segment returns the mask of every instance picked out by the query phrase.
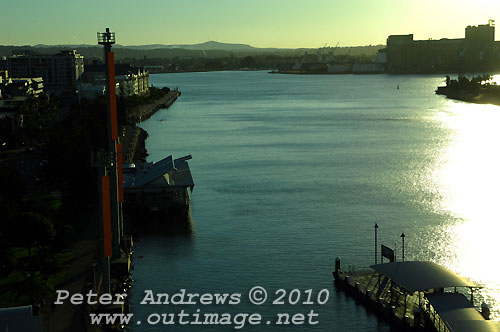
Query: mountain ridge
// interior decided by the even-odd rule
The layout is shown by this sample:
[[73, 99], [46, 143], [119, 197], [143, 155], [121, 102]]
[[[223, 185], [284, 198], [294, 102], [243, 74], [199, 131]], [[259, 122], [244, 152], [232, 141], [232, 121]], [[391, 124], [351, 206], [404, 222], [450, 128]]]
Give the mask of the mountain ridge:
[[[213, 50], [236, 51], [260, 51], [267, 50], [271, 51], [280, 50], [279, 48], [261, 48], [241, 43], [226, 43], [214, 41], [207, 41], [207, 42], [192, 44], [156, 44], [134, 45], [126, 45], [116, 44], [112, 47], [120, 48], [140, 50], [167, 49], [173, 49], [177, 48], [191, 50]], [[39, 44], [31, 46], [36, 48], [44, 48], [65, 47], [72, 48], [95, 47], [98, 45], [82, 44], [61, 44], [55, 45]], [[288, 50], [290, 49], [280, 49], [282, 50]], [[30, 46], [32, 45], [25, 45]]]
[[[374, 56], [378, 50], [384, 48], [386, 45], [376, 45], [330, 48], [298, 48], [294, 49], [276, 48], [259, 48], [246, 44], [224, 43], [212, 41], [196, 44], [174, 45], [153, 44], [143, 45], [125, 45], [115, 44], [113, 48], [115, 53], [116, 59], [155, 59], [180, 57], [201, 58], [216, 58], [229, 57], [233, 56], [238, 57], [261, 55], [302, 56], [306, 53], [315, 54], [330, 52], [336, 56], [351, 54], [349, 55], [353, 56], [365, 55]], [[102, 57], [102, 45], [75, 44], [55, 45], [38, 44], [33, 46], [29, 45], [16, 46], [0, 45], [0, 57], [7, 57], [15, 53], [20, 53], [24, 51], [31, 51], [43, 54], [53, 54], [63, 50], [74, 49], [86, 58], [98, 58]]]
[[[148, 50], [167, 49], [181, 49], [203, 51], [211, 50], [230, 51], [280, 51], [303, 50], [316, 50], [319, 48], [306, 48], [308, 47], [290, 48], [264, 47], [257, 47], [241, 43], [227, 43], [215, 41], [208, 41], [206, 42], [191, 44], [156, 44], [134, 45], [129, 45], [115, 44], [113, 47], [117, 48], [148, 51]], [[22, 47], [45, 48], [84, 48], [99, 47], [97, 44], [58, 44], [56, 45], [40, 44], [34, 45], [0, 45], [1, 46]], [[380, 44], [378, 45], [346, 46], [337, 47], [339, 49], [349, 49], [373, 47], [385, 47], [385, 45]]]

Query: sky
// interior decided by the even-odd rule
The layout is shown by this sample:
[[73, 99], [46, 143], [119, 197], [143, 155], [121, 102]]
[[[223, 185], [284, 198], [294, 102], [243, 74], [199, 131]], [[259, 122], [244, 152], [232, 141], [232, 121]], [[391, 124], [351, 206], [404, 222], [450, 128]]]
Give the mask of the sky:
[[500, 0], [418, 0], [202, 0], [0, 0], [0, 45], [71, 44], [96, 44], [96, 33], [105, 31], [106, 26], [116, 33], [117, 44], [128, 45], [163, 44], [193, 44], [214, 40], [219, 42], [248, 44], [257, 47], [300, 48], [314, 48], [326, 46], [357, 46], [385, 44], [389, 34], [414, 34], [415, 39], [463, 38], [466, 25], [486, 24], [489, 19], [500, 19]]

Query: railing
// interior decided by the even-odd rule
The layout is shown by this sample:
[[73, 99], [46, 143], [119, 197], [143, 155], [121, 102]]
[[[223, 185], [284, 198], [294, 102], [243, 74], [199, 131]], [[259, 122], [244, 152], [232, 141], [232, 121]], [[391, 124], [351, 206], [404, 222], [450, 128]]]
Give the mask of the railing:
[[449, 324], [440, 317], [435, 310], [431, 305], [427, 303], [429, 308], [430, 309], [426, 310], [427, 313], [429, 317], [430, 322], [431, 321], [438, 332], [453, 332]]

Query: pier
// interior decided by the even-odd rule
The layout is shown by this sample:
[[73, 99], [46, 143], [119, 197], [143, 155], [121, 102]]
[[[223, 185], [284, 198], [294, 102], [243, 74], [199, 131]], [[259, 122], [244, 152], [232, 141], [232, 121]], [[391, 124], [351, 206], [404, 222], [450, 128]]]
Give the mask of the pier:
[[[394, 262], [372, 265], [372, 271], [346, 273], [342, 271], [340, 264], [340, 258], [337, 258], [333, 274], [336, 286], [355, 298], [362, 304], [376, 312], [390, 323], [406, 331], [470, 332], [489, 332], [500, 331], [500, 322], [489, 321], [489, 308], [483, 304], [481, 314], [474, 307], [473, 291], [482, 287], [432, 262], [413, 261], [403, 262]], [[470, 289], [470, 301], [464, 294], [456, 292], [458, 287]]]

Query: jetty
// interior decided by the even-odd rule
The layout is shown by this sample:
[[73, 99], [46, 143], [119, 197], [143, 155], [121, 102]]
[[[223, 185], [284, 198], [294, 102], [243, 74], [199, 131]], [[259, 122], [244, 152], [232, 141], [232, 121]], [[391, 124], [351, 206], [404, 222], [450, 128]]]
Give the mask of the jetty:
[[[406, 331], [470, 332], [500, 332], [500, 322], [489, 321], [490, 310], [484, 303], [481, 307], [481, 313], [475, 309], [473, 293], [481, 286], [451, 271], [432, 262], [422, 261], [391, 262], [371, 265], [371, 271], [357, 272], [342, 272], [340, 258], [337, 257], [333, 274], [336, 286], [355, 298], [360, 303], [371, 309], [390, 323]], [[466, 288], [470, 290], [470, 299], [457, 290]]]

